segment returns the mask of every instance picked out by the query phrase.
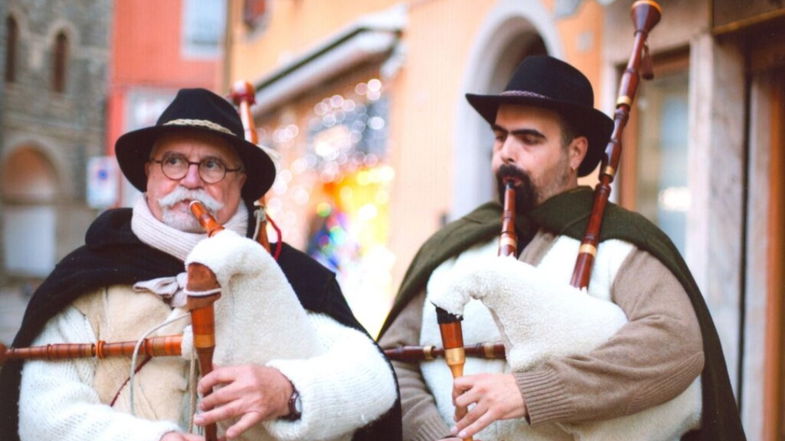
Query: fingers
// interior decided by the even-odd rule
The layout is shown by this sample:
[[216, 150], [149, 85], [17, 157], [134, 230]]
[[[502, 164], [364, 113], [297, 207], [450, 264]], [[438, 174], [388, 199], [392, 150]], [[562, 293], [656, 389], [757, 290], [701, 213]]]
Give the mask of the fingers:
[[225, 434], [227, 439], [230, 440], [234, 439], [238, 437], [247, 430], [259, 422], [263, 419], [263, 415], [257, 412], [250, 412], [245, 414], [233, 425], [226, 430]]
[[198, 383], [198, 393], [202, 395], [208, 394], [216, 386], [234, 381], [237, 375], [236, 368], [232, 367], [220, 367], [215, 369], [207, 375], [202, 378]]
[[217, 389], [208, 395], [203, 397], [199, 405], [199, 410], [206, 411], [218, 407], [235, 400], [243, 398], [243, 386], [235, 383], [230, 383], [224, 387]]
[[226, 404], [218, 406], [209, 410], [201, 412], [194, 416], [194, 423], [202, 426], [237, 417], [242, 413], [239, 405], [235, 402], [230, 402]]
[[463, 416], [456, 415], [456, 423], [451, 430], [451, 433], [461, 438], [468, 438], [478, 432], [497, 419], [493, 417], [487, 406], [487, 403], [480, 401], [469, 411], [465, 412]]
[[452, 432], [462, 439], [471, 437], [488, 426], [499, 418], [494, 416], [494, 412], [487, 409], [478, 409], [479, 405], [476, 406], [462, 419], [453, 428]]
[[[206, 394], [199, 405], [200, 413], [194, 417], [194, 422], [199, 425], [205, 425], [234, 418], [238, 419], [226, 432], [228, 440], [235, 438], [260, 421], [288, 414], [288, 400], [292, 393], [292, 386], [288, 379], [277, 369], [255, 365], [243, 365], [216, 369], [200, 381], [198, 387], [199, 391]], [[223, 386], [210, 393], [214, 386]]]
[[[526, 412], [526, 407], [521, 394], [511, 374], [481, 374], [461, 377], [455, 380], [453, 393], [454, 397], [453, 401], [456, 408], [456, 425], [451, 429], [452, 434], [464, 438], [472, 436], [483, 429], [496, 420], [523, 417]], [[457, 409], [469, 407], [473, 407], [464, 415], [458, 415]]]
[[453, 383], [453, 399], [469, 390], [474, 386], [475, 380], [474, 376], [462, 376], [455, 379]]

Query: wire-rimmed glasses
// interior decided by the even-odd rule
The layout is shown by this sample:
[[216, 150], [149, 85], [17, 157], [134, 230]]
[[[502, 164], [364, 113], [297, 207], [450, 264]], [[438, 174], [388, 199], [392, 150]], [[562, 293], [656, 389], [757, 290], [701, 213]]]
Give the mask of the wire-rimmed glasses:
[[242, 167], [231, 169], [226, 166], [222, 160], [216, 157], [206, 157], [197, 162], [189, 161], [185, 155], [178, 153], [167, 153], [159, 160], [150, 158], [150, 162], [156, 163], [160, 164], [162, 173], [168, 178], [174, 180], [179, 180], [183, 178], [187, 175], [190, 165], [197, 165], [200, 178], [205, 182], [209, 184], [213, 184], [222, 181], [228, 172], [238, 172], [242, 170]]

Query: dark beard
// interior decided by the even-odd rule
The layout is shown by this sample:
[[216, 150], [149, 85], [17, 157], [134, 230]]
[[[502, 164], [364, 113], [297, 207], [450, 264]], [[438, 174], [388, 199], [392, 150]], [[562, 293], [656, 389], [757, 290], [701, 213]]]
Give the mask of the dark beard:
[[505, 187], [504, 182], [504, 178], [513, 178], [516, 182], [514, 186], [515, 192], [515, 197], [516, 213], [521, 214], [526, 213], [531, 210], [535, 206], [537, 199], [537, 193], [528, 174], [522, 170], [510, 164], [504, 164], [498, 170], [496, 174], [497, 186], [497, 193], [500, 203], [504, 204], [504, 193]]

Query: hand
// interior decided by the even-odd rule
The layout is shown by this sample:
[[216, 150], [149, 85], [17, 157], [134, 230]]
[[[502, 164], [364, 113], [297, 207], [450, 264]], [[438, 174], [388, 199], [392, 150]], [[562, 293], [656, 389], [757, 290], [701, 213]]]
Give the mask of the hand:
[[187, 433], [175, 432], [168, 432], [161, 437], [160, 441], [204, 441], [204, 437], [197, 435]]
[[526, 408], [523, 398], [512, 374], [480, 374], [460, 377], [454, 380], [453, 401], [456, 407], [474, 405], [468, 413], [457, 421], [456, 425], [451, 429], [451, 433], [460, 438], [469, 438], [496, 420], [517, 418], [526, 416]]
[[[202, 401], [199, 407], [202, 413], [195, 415], [194, 422], [201, 426], [233, 418], [240, 418], [237, 422], [227, 429], [225, 434], [228, 439], [236, 438], [251, 427], [261, 421], [280, 417], [289, 414], [288, 402], [293, 391], [291, 382], [277, 369], [258, 365], [245, 365], [241, 366], [218, 367], [198, 382], [198, 392], [203, 395], [209, 393]], [[223, 386], [209, 394], [218, 385]]]

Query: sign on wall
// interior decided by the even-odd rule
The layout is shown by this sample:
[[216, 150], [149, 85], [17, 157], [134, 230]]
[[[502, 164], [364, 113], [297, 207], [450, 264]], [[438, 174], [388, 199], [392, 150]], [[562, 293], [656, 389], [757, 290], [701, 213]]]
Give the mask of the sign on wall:
[[89, 207], [97, 209], [104, 209], [116, 205], [118, 194], [118, 167], [114, 156], [101, 156], [89, 158], [87, 168], [87, 200]]

